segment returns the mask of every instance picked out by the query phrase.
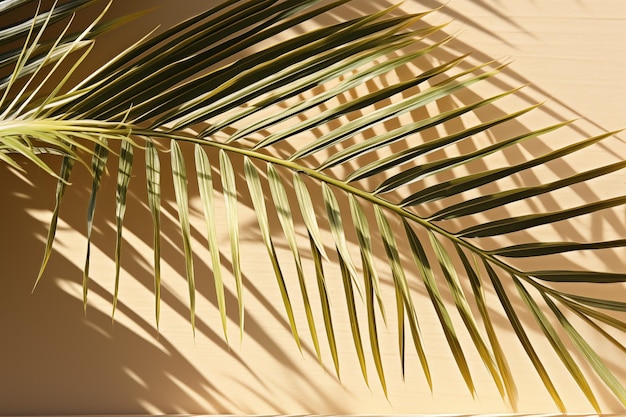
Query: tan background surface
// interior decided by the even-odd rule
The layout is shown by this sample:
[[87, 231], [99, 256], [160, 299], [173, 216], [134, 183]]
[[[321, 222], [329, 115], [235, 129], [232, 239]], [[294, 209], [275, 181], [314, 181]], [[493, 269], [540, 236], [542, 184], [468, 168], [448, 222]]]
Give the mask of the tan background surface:
[[[472, 348], [467, 353], [477, 384], [477, 398], [472, 398], [460, 378], [431, 306], [416, 285], [415, 291], [434, 375], [435, 390], [431, 395], [413, 354], [408, 354], [406, 381], [401, 380], [394, 325], [381, 330], [383, 353], [390, 392], [387, 401], [375, 376], [373, 363], [369, 363], [370, 388], [363, 382], [354, 353], [347, 321], [337, 320], [342, 377], [341, 383], [334, 377], [328, 348], [323, 347], [324, 366], [318, 363], [306, 336], [302, 355], [291, 338], [269, 263], [261, 245], [249, 202], [241, 207], [243, 258], [246, 286], [246, 335], [239, 344], [233, 284], [228, 286], [230, 347], [223, 342], [204, 246], [203, 224], [195, 222], [194, 243], [199, 294], [197, 331], [194, 339], [188, 321], [187, 298], [173, 198], [164, 202], [164, 288], [160, 337], [154, 325], [151, 273], [151, 232], [141, 179], [137, 180], [129, 203], [119, 309], [113, 326], [110, 317], [113, 276], [114, 186], [109, 182], [102, 188], [92, 254], [89, 312], [83, 317], [80, 286], [85, 244], [85, 207], [88, 196], [87, 181], [77, 178], [65, 202], [56, 250], [43, 282], [34, 294], [29, 293], [37, 272], [53, 196], [54, 181], [35, 170], [24, 180], [0, 166], [3, 199], [0, 210], [0, 261], [4, 286], [0, 292], [0, 414], [207, 413], [339, 413], [488, 413], [509, 412]], [[509, 56], [516, 59], [499, 82], [477, 88], [478, 94], [531, 82], [519, 102], [549, 99], [544, 108], [525, 120], [526, 126], [580, 116], [583, 120], [557, 138], [564, 141], [626, 126], [626, 42], [626, 2], [618, 0], [492, 1], [453, 0], [429, 21], [437, 24], [454, 19], [446, 32], [461, 31], [449, 51], [472, 51], [472, 63]], [[502, 316], [496, 321], [518, 383], [520, 412], [557, 412]], [[571, 412], [587, 412], [592, 410], [544, 341], [537, 342]], [[163, 1], [152, 22], [187, 16], [205, 2]], [[625, 235], [614, 223], [581, 221], [570, 226], [576, 230], [591, 229], [597, 236]], [[602, 268], [623, 268], [624, 251], [602, 259], [567, 259], [574, 264], [595, 264]], [[625, 411], [593, 375], [586, 369], [607, 413]], [[588, 158], [626, 158], [626, 145], [617, 138]], [[624, 365], [612, 359], [624, 357], [607, 345], [598, 348], [623, 384], [626, 380]], [[614, 178], [597, 184], [591, 192], [598, 195], [625, 188], [625, 180]], [[389, 5], [386, 1], [353, 1], [355, 10], [370, 12]], [[434, 1], [408, 1], [401, 7], [405, 13], [439, 5]], [[383, 289], [392, 304], [393, 291], [387, 279]], [[128, 39], [145, 29], [139, 24], [127, 32]], [[355, 11], [346, 6], [338, 17], [351, 16]], [[343, 305], [339, 297], [333, 309], [342, 315]], [[141, 8], [154, 2], [136, 1], [131, 8]], [[299, 323], [304, 334], [303, 311], [297, 309]], [[624, 211], [613, 216], [624, 224]], [[339, 285], [332, 285], [336, 297], [341, 296]], [[123, 13], [121, 1], [116, 2], [116, 12]], [[469, 336], [461, 331], [461, 339], [469, 342]], [[221, 241], [228, 242], [225, 229]], [[134, 171], [141, 177], [139, 164]]]

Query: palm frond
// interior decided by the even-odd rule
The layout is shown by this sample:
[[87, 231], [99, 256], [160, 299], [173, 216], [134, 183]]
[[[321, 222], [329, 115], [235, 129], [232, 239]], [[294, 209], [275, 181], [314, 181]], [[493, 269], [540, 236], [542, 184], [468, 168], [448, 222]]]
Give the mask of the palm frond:
[[[511, 262], [518, 258], [534, 259], [551, 254], [625, 247], [626, 239], [591, 242], [531, 242], [486, 249], [480, 238], [499, 238], [540, 225], [551, 225], [626, 204], [626, 197], [618, 196], [561, 210], [493, 218], [489, 210], [572, 187], [624, 169], [625, 162], [617, 162], [542, 184], [495, 191], [483, 186], [581, 152], [610, 138], [615, 131], [575, 142], [512, 165], [477, 172], [458, 168], [539, 140], [570, 123], [565, 122], [499, 139], [487, 146], [447, 156], [446, 152], [535, 109], [534, 105], [424, 142], [423, 132], [477, 112], [518, 92], [516, 88], [362, 139], [363, 132], [378, 132], [384, 123], [435, 103], [498, 75], [506, 66], [496, 62], [470, 66], [463, 55], [435, 63], [405, 81], [399, 81], [336, 105], [346, 93], [421, 57], [434, 57], [449, 39], [434, 38], [442, 28], [422, 22], [428, 12], [415, 15], [392, 15], [397, 7], [275, 41], [272, 46], [252, 51], [248, 49], [349, 1], [343, 0], [314, 8], [316, 1], [227, 1], [159, 34], [141, 39], [83, 81], [66, 90], [62, 82], [45, 95], [40, 87], [15, 93], [16, 82], [46, 68], [49, 60], [65, 64], [74, 49], [88, 45], [96, 23], [76, 37], [60, 37], [41, 60], [35, 51], [47, 19], [60, 18], [87, 2], [69, 2], [5, 32], [8, 40], [27, 34], [23, 50], [10, 56], [15, 69], [5, 84], [0, 109], [0, 158], [11, 165], [16, 151], [50, 172], [34, 150], [43, 145], [65, 154], [40, 277], [50, 256], [62, 198], [75, 160], [91, 155], [94, 180], [89, 209], [89, 239], [96, 195], [107, 157], [117, 157], [106, 143], [123, 141], [118, 170], [116, 272], [121, 267], [120, 246], [126, 194], [133, 162], [130, 151], [145, 152], [148, 198], [154, 229], [154, 272], [156, 316], [158, 325], [160, 298], [160, 215], [161, 195], [160, 149], [169, 149], [189, 287], [191, 325], [195, 327], [195, 283], [189, 219], [189, 186], [181, 143], [195, 145], [195, 169], [204, 213], [219, 310], [225, 335], [227, 320], [213, 197], [218, 175], [225, 199], [231, 260], [239, 305], [239, 328], [243, 335], [244, 309], [239, 234], [237, 180], [231, 158], [242, 159], [247, 188], [296, 344], [302, 346], [293, 309], [297, 299], [289, 294], [284, 262], [277, 254], [269, 216], [275, 212], [292, 256], [311, 338], [319, 357], [320, 348], [306, 281], [317, 282], [325, 331], [338, 377], [340, 368], [327, 283], [341, 280], [357, 359], [367, 382], [367, 361], [355, 292], [364, 296], [370, 346], [380, 383], [386, 394], [387, 384], [380, 352], [376, 306], [385, 321], [379, 273], [388, 271], [396, 294], [399, 354], [405, 373], [405, 319], [427, 382], [432, 387], [428, 341], [420, 330], [413, 291], [420, 281], [434, 307], [460, 373], [472, 395], [476, 389], [466, 357], [467, 350], [476, 349], [502, 396], [514, 404], [517, 400], [516, 387], [487, 305], [485, 274], [521, 344], [558, 408], [566, 408], [522, 321], [510, 290], [514, 287], [568, 371], [596, 410], [600, 406], [574, 359], [567, 351], [558, 329], [562, 329], [593, 369], [626, 407], [625, 390], [561, 310], [580, 316], [611, 343], [619, 342], [603, 329], [606, 325], [625, 332], [626, 324], [602, 311], [624, 311], [623, 302], [563, 293], [552, 282], [625, 283], [626, 272], [585, 271], [568, 269], [524, 271]], [[462, 344], [441, 291], [446, 288], [472, 343]], [[385, 248], [384, 268], [377, 267], [373, 246], [377, 241]], [[347, 237], [356, 232], [361, 263], [356, 262]], [[323, 265], [336, 258], [342, 278], [329, 275]], [[304, 257], [313, 260], [316, 278], [307, 276], [301, 262]], [[307, 236], [299, 242], [294, 223], [301, 217]], [[325, 246], [319, 224], [326, 224], [333, 243]], [[542, 310], [527, 286], [531, 286], [549, 308]], [[85, 302], [89, 275], [89, 250], [84, 271]], [[415, 265], [407, 266], [403, 248], [409, 247]], [[448, 204], [448, 198], [471, 193], [472, 197]], [[322, 192], [315, 196], [304, 181], [316, 184]], [[460, 219], [476, 219], [474, 225], [457, 226]], [[348, 197], [349, 210], [343, 210], [338, 198]], [[289, 191], [296, 195], [298, 207], [289, 204]], [[72, 74], [88, 51], [70, 66]], [[467, 277], [472, 292], [465, 291], [463, 278]]]

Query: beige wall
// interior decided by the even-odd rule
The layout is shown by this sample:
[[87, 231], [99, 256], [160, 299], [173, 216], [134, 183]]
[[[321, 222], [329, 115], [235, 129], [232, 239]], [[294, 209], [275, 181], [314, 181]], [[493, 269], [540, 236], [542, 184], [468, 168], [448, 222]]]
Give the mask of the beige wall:
[[[296, 312], [305, 345], [300, 355], [285, 320], [276, 284], [257, 230], [250, 203], [244, 197], [241, 209], [246, 312], [245, 338], [239, 343], [234, 285], [228, 281], [229, 346], [223, 342], [200, 218], [194, 218], [194, 242], [198, 291], [198, 319], [195, 339], [189, 326], [184, 270], [172, 193], [164, 203], [164, 287], [160, 336], [155, 329], [151, 274], [151, 232], [142, 179], [141, 157], [137, 159], [127, 215], [120, 302], [114, 325], [110, 318], [113, 283], [114, 184], [108, 180], [101, 189], [93, 248], [88, 312], [82, 315], [81, 277], [85, 248], [85, 213], [89, 179], [76, 176], [63, 206], [57, 245], [44, 279], [33, 295], [30, 291], [39, 266], [53, 195], [54, 180], [33, 168], [25, 179], [0, 166], [3, 199], [0, 209], [0, 261], [4, 286], [0, 292], [0, 414], [207, 413], [293, 414], [302, 413], [497, 413], [509, 411], [472, 348], [466, 351], [477, 385], [477, 398], [471, 398], [456, 368], [432, 307], [417, 283], [413, 286], [434, 377], [434, 391], [431, 395], [413, 353], [407, 353], [406, 381], [401, 379], [393, 320], [394, 297], [389, 274], [383, 274], [383, 289], [388, 302], [389, 330], [381, 327], [382, 349], [390, 395], [386, 400], [369, 361], [370, 388], [363, 382], [355, 355], [345, 314], [339, 282], [331, 282], [341, 365], [341, 383], [334, 377], [331, 359], [323, 340], [324, 365], [318, 364], [306, 333], [304, 314], [298, 302]], [[460, 34], [440, 58], [448, 53], [472, 51], [471, 63], [511, 56], [515, 61], [499, 80], [474, 88], [475, 94], [483, 97], [493, 91], [532, 82], [516, 100], [509, 100], [493, 111], [504, 111], [548, 98], [546, 105], [512, 129], [524, 129], [579, 116], [576, 126], [554, 136], [559, 143], [626, 126], [626, 78], [626, 3], [620, 0], [490, 1], [453, 0], [428, 20], [435, 24], [455, 19], [445, 31]], [[495, 320], [517, 381], [520, 398], [519, 412], [557, 412], [501, 313]], [[625, 236], [623, 209], [596, 220], [578, 220], [560, 230], [546, 230], [544, 236], [583, 233], [605, 238]], [[545, 341], [535, 340], [571, 412], [592, 411]], [[623, 134], [600, 149], [544, 175], [561, 176], [588, 163], [626, 157]], [[149, 26], [161, 19], [177, 19], [203, 7], [204, 2], [166, 0]], [[594, 189], [577, 190], [569, 198], [583, 200], [624, 189], [624, 180], [619, 176], [594, 182]], [[624, 250], [605, 256], [586, 259], [558, 258], [561, 263], [623, 269]], [[605, 343], [597, 347], [623, 384], [626, 380], [622, 353]], [[589, 369], [585, 369], [606, 412], [625, 412]], [[389, 6], [387, 1], [354, 0], [353, 9], [345, 7], [332, 19]], [[403, 3], [402, 11], [409, 12], [439, 5], [434, 0]], [[281, 259], [289, 260], [284, 242], [277, 237]], [[219, 239], [227, 245], [227, 231], [222, 227]], [[128, 37], [144, 28], [138, 25], [128, 29]], [[624, 287], [601, 290], [605, 295], [617, 290], [624, 294]], [[137, 9], [153, 2], [137, 1], [132, 5]], [[200, 206], [194, 196], [191, 207], [199, 214]], [[471, 342], [467, 333], [459, 331], [462, 342]], [[532, 336], [540, 331], [529, 321]], [[378, 245], [379, 262], [383, 262], [384, 254]], [[122, 13], [121, 1], [116, 2], [117, 12]], [[328, 267], [329, 277], [339, 272]]]

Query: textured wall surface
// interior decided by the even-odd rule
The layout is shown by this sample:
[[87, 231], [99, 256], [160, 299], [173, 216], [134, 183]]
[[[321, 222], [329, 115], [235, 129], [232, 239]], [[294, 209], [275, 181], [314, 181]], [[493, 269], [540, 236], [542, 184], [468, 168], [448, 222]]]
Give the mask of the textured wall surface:
[[[189, 326], [184, 266], [172, 193], [164, 203], [164, 244], [162, 320], [158, 334], [154, 322], [151, 268], [151, 225], [141, 185], [130, 194], [120, 299], [114, 325], [110, 318], [113, 283], [114, 213], [114, 184], [108, 180], [101, 189], [92, 255], [88, 314], [83, 315], [81, 280], [85, 249], [85, 210], [89, 192], [89, 179], [76, 177], [63, 207], [56, 249], [43, 281], [32, 295], [31, 290], [38, 268], [53, 198], [54, 180], [34, 169], [26, 179], [0, 165], [3, 202], [0, 206], [0, 261], [3, 284], [0, 294], [0, 414], [52, 414], [235, 413], [251, 414], [474, 413], [504, 413], [512, 410], [503, 402], [475, 351], [468, 349], [468, 358], [478, 389], [473, 399], [458, 372], [435, 313], [425, 296], [416, 288], [417, 305], [433, 369], [434, 391], [430, 393], [414, 353], [408, 353], [406, 376], [403, 382], [397, 352], [395, 325], [381, 329], [383, 359], [386, 367], [390, 398], [385, 398], [370, 362], [370, 387], [363, 381], [353, 349], [348, 320], [336, 320], [342, 379], [337, 381], [327, 347], [323, 348], [324, 365], [320, 365], [307, 338], [300, 354], [291, 336], [269, 261], [261, 244], [249, 200], [241, 206], [243, 259], [247, 311], [243, 343], [239, 341], [234, 286], [228, 283], [230, 345], [224, 343], [209, 269], [198, 200], [191, 199], [195, 211], [193, 244], [197, 251], [198, 319], [195, 338]], [[510, 57], [514, 61], [497, 82], [475, 88], [478, 94], [529, 83], [518, 100], [506, 103], [514, 109], [528, 102], [548, 100], [545, 105], [524, 120], [525, 128], [578, 117], [577, 126], [556, 137], [562, 141], [626, 127], [626, 2], [619, 0], [454, 0], [428, 18], [431, 24], [454, 20], [444, 31], [458, 34], [447, 52], [471, 52], [470, 63]], [[514, 373], [518, 378], [519, 412], [552, 413], [557, 411], [502, 315], [495, 320]], [[580, 413], [593, 411], [546, 342], [539, 338], [538, 345], [569, 409]], [[158, 23], [179, 19], [201, 9], [206, 2], [192, 0], [160, 1], [162, 8], [124, 33], [125, 42]], [[387, 0], [356, 0], [327, 19], [344, 18], [390, 6]], [[606, 412], [625, 412], [590, 369], [584, 368]], [[587, 158], [626, 158], [623, 134]], [[592, 230], [600, 236], [625, 236], [608, 222], [592, 223], [582, 220], [571, 227], [578, 230]], [[622, 382], [626, 384], [625, 366], [611, 359], [625, 357], [614, 347], [601, 345], [598, 349]], [[626, 181], [612, 179], [571, 197], [586, 200], [585, 191], [600, 196], [619, 187], [626, 190]], [[599, 264], [601, 268], [624, 268], [622, 251], [620, 259], [566, 259], [573, 264]], [[411, 0], [400, 6], [403, 13], [438, 6], [440, 2]], [[151, 6], [155, 1], [117, 2], [114, 13]], [[332, 306], [338, 316], [345, 313], [340, 285], [329, 285], [338, 301]], [[395, 297], [388, 275], [382, 283], [391, 313]], [[124, 40], [107, 38], [107, 45], [98, 45], [103, 56]], [[304, 312], [296, 306], [297, 319], [305, 329]], [[289, 256], [284, 242], [278, 244], [281, 256]], [[469, 335], [460, 331], [460, 341], [469, 342]], [[229, 242], [226, 229], [220, 241]], [[617, 212], [623, 228], [625, 215]]]

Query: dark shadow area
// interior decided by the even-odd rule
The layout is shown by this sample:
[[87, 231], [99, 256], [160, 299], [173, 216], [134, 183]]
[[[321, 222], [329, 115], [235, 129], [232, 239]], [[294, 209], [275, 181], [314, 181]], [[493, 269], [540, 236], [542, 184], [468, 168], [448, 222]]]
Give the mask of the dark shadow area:
[[[215, 406], [215, 412], [226, 412], [230, 405], [222, 400], [224, 394], [202, 374], [164, 337], [157, 338], [153, 324], [120, 302], [119, 313], [126, 315], [151, 337], [151, 342], [121, 324], [111, 325], [111, 316], [89, 307], [86, 318], [82, 312], [82, 302], [66, 290], [68, 286], [77, 285], [81, 273], [70, 261], [57, 256], [51, 261], [49, 273], [32, 295], [33, 278], [38, 270], [36, 259], [40, 257], [40, 244], [46, 225], [31, 218], [24, 208], [49, 199], [38, 197], [33, 188], [18, 178], [3, 166], [1, 173], [3, 188], [6, 192], [1, 217], [2, 236], [0, 240], [4, 282], [0, 305], [0, 328], [3, 333], [0, 400], [2, 414], [91, 414], [95, 409], [113, 413], [144, 412], [151, 410], [188, 411], [201, 409], [192, 396], [176, 383], [172, 376], [181, 376], [192, 390], [210, 399]], [[43, 187], [54, 184], [49, 177], [36, 173], [30, 178]], [[95, 282], [90, 286], [92, 294], [110, 298], [109, 292]]]
[[[91, 269], [87, 313], [83, 315], [80, 285], [82, 272], [74, 262], [81, 264], [86, 242], [73, 240], [67, 231], [85, 229], [84, 204], [88, 195], [78, 175], [64, 202], [64, 213], [57, 237], [57, 246], [75, 248], [76, 257], [68, 260], [54, 252], [44, 278], [32, 295], [31, 291], [39, 266], [41, 244], [48, 224], [34, 219], [28, 212], [45, 209], [51, 196], [34, 192], [35, 188], [3, 165], [0, 176], [8, 194], [2, 209], [2, 237], [0, 250], [6, 289], [2, 292], [0, 322], [4, 340], [0, 405], [3, 414], [90, 414], [95, 410], [109, 414], [146, 413], [228, 413], [234, 409], [247, 410], [250, 396], [238, 399], [212, 379], [223, 373], [223, 365], [214, 374], [204, 358], [203, 365], [191, 362], [170, 340], [173, 335], [166, 329], [159, 335], [152, 314], [139, 313], [136, 306], [125, 304], [124, 299], [133, 295], [125, 293], [122, 282], [115, 323], [111, 322], [110, 309], [112, 298], [113, 270]], [[264, 382], [268, 377], [256, 374], [254, 358], [241, 360], [238, 337], [231, 339], [231, 348], [226, 344], [219, 328], [205, 321], [206, 312], [198, 311], [195, 338], [188, 320], [189, 312], [188, 302], [167, 289], [181, 286], [165, 279], [184, 280], [184, 260], [178, 248], [164, 238], [163, 260], [176, 264], [176, 276], [163, 276], [162, 309], [183, 319], [182, 339], [194, 344], [201, 335], [211, 342], [203, 354], [245, 370], [242, 375], [233, 375], [234, 385], [243, 387], [255, 395], [254, 404], [265, 403], [265, 408], [287, 412], [283, 405], [267, 394], [272, 390]], [[246, 318], [244, 344], [254, 343], [276, 361], [289, 369], [295, 381], [306, 381], [307, 377], [287, 351], [297, 347], [280, 345], [255, 316], [253, 307]], [[104, 181], [97, 211], [101, 220], [96, 221], [93, 245], [104, 252], [114, 251], [114, 243], [108, 238], [112, 232], [108, 196], [115, 193], [112, 181]], [[124, 246], [122, 280], [133, 279], [152, 292], [152, 270], [133, 246]], [[259, 302], [283, 328], [288, 329], [284, 316], [246, 274], [244, 278], [246, 296]], [[152, 242], [149, 227], [139, 227], [149, 213], [138, 199], [130, 206], [127, 227], [129, 232], [145, 232], [146, 241]], [[196, 259], [197, 287], [198, 295], [216, 303], [210, 272], [201, 259]], [[39, 172], [28, 178], [36, 182], [39, 189], [53, 188], [55, 180]], [[237, 322], [236, 299], [231, 293], [226, 293], [232, 325]], [[163, 234], [177, 239], [177, 225], [163, 222]], [[313, 352], [305, 345], [310, 361], [315, 361]], [[92, 264], [98, 265], [96, 252], [92, 252]], [[72, 392], [72, 400], [64, 396], [59, 392]], [[259, 393], [248, 386], [266, 389]], [[231, 337], [237, 333], [231, 327]]]

